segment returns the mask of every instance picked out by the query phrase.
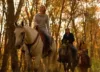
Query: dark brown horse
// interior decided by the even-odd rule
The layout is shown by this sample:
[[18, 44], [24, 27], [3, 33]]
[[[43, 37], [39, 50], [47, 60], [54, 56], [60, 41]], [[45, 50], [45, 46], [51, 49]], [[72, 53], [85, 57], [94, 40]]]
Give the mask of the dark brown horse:
[[63, 64], [64, 68], [64, 70], [65, 72], [69, 72], [70, 69], [72, 72], [74, 72], [76, 65], [77, 65], [73, 56], [71, 48], [71, 44], [68, 43], [70, 42], [65, 42], [67, 43], [62, 44], [61, 48], [59, 50], [59, 57], [58, 61]]
[[79, 55], [79, 68], [80, 72], [88, 72], [88, 68], [90, 68], [91, 64], [90, 63], [90, 59], [88, 55], [85, 51], [82, 51]]
[[90, 61], [90, 57], [88, 55], [88, 50], [86, 45], [84, 41], [81, 41], [79, 47], [79, 65], [78, 65], [80, 72], [88, 72], [88, 67], [89, 69], [91, 65]]

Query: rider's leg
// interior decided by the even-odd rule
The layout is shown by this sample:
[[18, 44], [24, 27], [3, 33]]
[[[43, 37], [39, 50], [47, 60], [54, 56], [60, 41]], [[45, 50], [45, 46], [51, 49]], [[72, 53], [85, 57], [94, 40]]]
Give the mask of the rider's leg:
[[47, 31], [46, 29], [40, 29], [40, 30], [45, 37], [48, 44], [49, 45], [51, 45], [51, 37]]
[[48, 46], [48, 54], [50, 54], [52, 52], [51, 47], [52, 42], [51, 37], [47, 31], [44, 31], [44, 35], [45, 35]]
[[77, 56], [77, 49], [73, 46], [75, 45], [71, 45], [73, 57], [76, 61], [78, 57]]
[[77, 49], [73, 46], [75, 45], [71, 45], [73, 55], [77, 55]]
[[47, 31], [48, 30], [42, 29], [40, 29], [40, 30], [44, 36], [46, 40], [46, 45], [48, 46], [47, 51], [47, 52], [46, 56], [50, 55], [52, 51], [51, 48], [52, 40], [51, 42], [51, 37]]

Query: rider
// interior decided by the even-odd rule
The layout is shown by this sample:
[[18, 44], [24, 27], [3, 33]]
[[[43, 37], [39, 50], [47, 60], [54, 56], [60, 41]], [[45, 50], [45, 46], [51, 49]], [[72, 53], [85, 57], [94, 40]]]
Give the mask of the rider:
[[40, 33], [41, 33], [45, 36], [47, 44], [48, 44], [48, 52], [52, 50], [50, 49], [51, 41], [50, 31], [49, 24], [49, 19], [47, 14], [46, 13], [46, 7], [43, 5], [41, 5], [39, 11], [40, 12], [35, 15], [34, 23], [37, 30], [38, 29]]
[[70, 33], [70, 29], [68, 28], [66, 28], [65, 31], [65, 33], [62, 40], [62, 44], [66, 41], [67, 41], [71, 44], [71, 48], [73, 53], [73, 58], [74, 56], [77, 61], [77, 50], [74, 46], [73, 43], [75, 39], [74, 40], [74, 36], [73, 33]]
[[85, 44], [84, 40], [81, 40], [79, 46], [79, 55], [80, 57], [83, 53], [84, 54], [86, 59], [87, 59], [87, 62], [83, 63], [85, 62], [81, 62], [80, 64], [85, 65], [88, 67], [91, 67], [90, 58], [88, 54], [88, 51], [86, 43]]
[[82, 40], [81, 39], [79, 46], [79, 53], [80, 53], [84, 52], [87, 56], [88, 55], [88, 51], [86, 43]]

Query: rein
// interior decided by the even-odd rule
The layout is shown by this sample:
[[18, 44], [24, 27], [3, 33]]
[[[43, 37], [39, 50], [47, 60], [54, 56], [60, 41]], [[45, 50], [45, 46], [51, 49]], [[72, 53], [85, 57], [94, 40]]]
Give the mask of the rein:
[[39, 36], [39, 33], [38, 33], [33, 43], [31, 44], [27, 44], [25, 45], [29, 48], [31, 48], [31, 46], [33, 46], [36, 42]]
[[[32, 56], [30, 52], [31, 47], [35, 44], [39, 36], [39, 33], [38, 33], [33, 43], [31, 44], [24, 44], [27, 46], [29, 53], [29, 54], [32, 58]], [[22, 40], [24, 43], [24, 40], [25, 36], [24, 35]]]

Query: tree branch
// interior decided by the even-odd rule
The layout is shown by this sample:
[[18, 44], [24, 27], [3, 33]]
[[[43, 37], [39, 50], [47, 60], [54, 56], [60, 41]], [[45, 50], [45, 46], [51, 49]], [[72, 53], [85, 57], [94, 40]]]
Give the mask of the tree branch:
[[17, 10], [17, 11], [14, 18], [15, 18], [14, 21], [15, 23], [18, 19], [21, 11], [22, 5], [23, 7], [24, 0], [20, 0]]

